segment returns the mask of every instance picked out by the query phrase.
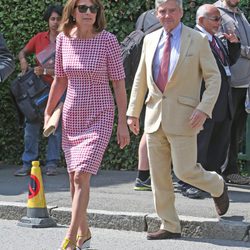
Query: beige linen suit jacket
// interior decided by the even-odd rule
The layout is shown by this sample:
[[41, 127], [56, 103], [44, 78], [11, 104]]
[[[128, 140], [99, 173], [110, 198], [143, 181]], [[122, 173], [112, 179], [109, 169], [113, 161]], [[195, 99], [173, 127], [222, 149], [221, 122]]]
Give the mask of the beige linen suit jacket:
[[[189, 119], [195, 108], [205, 112], [210, 118], [219, 93], [221, 81], [220, 73], [206, 37], [202, 34], [182, 24], [180, 56], [175, 69], [165, 88], [163, 93], [159, 90], [153, 78], [153, 61], [155, 52], [162, 33], [163, 29], [158, 30], [146, 36], [144, 40], [140, 62], [135, 77], [131, 93], [127, 116], [135, 117], [139, 118], [143, 105], [145, 96], [148, 90], [148, 95], [145, 102], [146, 106], [146, 114], [144, 131], [147, 133], [152, 133], [158, 130], [161, 124], [165, 133], [188, 136], [197, 134], [199, 130], [190, 128]], [[200, 98], [200, 92], [202, 77], [205, 81], [206, 89], [203, 94], [201, 101]]]

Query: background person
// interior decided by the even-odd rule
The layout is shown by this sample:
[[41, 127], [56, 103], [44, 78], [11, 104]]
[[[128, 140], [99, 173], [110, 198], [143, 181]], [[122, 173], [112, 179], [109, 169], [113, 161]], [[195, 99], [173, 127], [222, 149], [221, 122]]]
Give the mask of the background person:
[[130, 142], [129, 134], [126, 122], [126, 110], [127, 102], [125, 86], [125, 75], [122, 63], [120, 48], [117, 40], [115, 36], [105, 30], [105, 24], [104, 9], [102, 3], [98, 0], [68, 0], [65, 6], [60, 30], [62, 31], [57, 38], [56, 59], [55, 78], [50, 93], [49, 98], [45, 112], [45, 126], [63, 93], [67, 89], [66, 99], [65, 99], [62, 118], [63, 129], [62, 144], [65, 155], [69, 176], [72, 199], [72, 211], [71, 222], [66, 237], [61, 245], [61, 249], [75, 249], [76, 245], [81, 249], [89, 246], [91, 235], [88, 225], [87, 218], [87, 210], [89, 199], [90, 180], [92, 175], [97, 173], [103, 157], [104, 152], [109, 142], [111, 135], [113, 126], [115, 105], [109, 83], [110, 79], [112, 83], [118, 109], [117, 141], [122, 149]]
[[[44, 14], [44, 20], [48, 22], [48, 26], [49, 30], [45, 32], [41, 32], [34, 36], [27, 44], [19, 53], [18, 57], [20, 62], [22, 73], [24, 73], [28, 70], [29, 66], [25, 56], [35, 53], [36, 57], [36, 61], [37, 65], [34, 69], [35, 74], [41, 77], [46, 83], [51, 84], [53, 80], [54, 72], [54, 63], [47, 68], [42, 65], [37, 58], [40, 53], [49, 47], [49, 46], [55, 50], [55, 46], [56, 38], [58, 34], [58, 29], [61, 19], [63, 7], [59, 5], [49, 5]], [[39, 139], [40, 133], [41, 121], [37, 121], [31, 122], [25, 120], [24, 129], [24, 151], [22, 157], [23, 164], [21, 168], [14, 173], [15, 176], [25, 176], [30, 174], [31, 166], [31, 162], [38, 159], [39, 145]], [[60, 160], [61, 146], [61, 123], [55, 133], [55, 134], [50, 135], [48, 139], [47, 151], [46, 158], [46, 164], [45, 166], [47, 175], [56, 175], [57, 173], [56, 169]]]
[[[138, 151], [138, 169], [137, 176], [134, 187], [134, 190], [139, 191], [151, 191], [151, 181], [149, 167], [148, 157], [147, 152], [146, 135], [144, 132], [143, 134], [140, 141]], [[158, 23], [159, 25], [159, 21], [156, 17], [154, 8], [141, 14], [138, 18], [135, 26], [136, 30], [139, 29], [143, 31], [143, 32], [147, 32], [149, 30], [155, 30], [159, 28]], [[141, 116], [141, 120], [144, 127], [145, 111], [145, 107], [144, 105]]]
[[[162, 222], [159, 231], [147, 234], [147, 239], [154, 240], [176, 238], [181, 237], [181, 228], [179, 219], [174, 206], [174, 190], [172, 182], [171, 167], [172, 162], [174, 173], [180, 179], [211, 194], [214, 200], [218, 215], [226, 214], [229, 206], [229, 200], [226, 186], [222, 177], [215, 172], [209, 172], [204, 170], [201, 165], [197, 163], [197, 135], [200, 131], [206, 119], [210, 117], [220, 89], [220, 74], [206, 37], [200, 33], [187, 27], [180, 22], [183, 15], [182, 0], [155, 0], [156, 14], [163, 28], [146, 36], [144, 40], [141, 58], [133, 85], [127, 114], [129, 127], [134, 134], [139, 134], [139, 117], [144, 102], [144, 98], [147, 91], [146, 105], [145, 130], [146, 135], [153, 194], [156, 211]], [[202, 78], [205, 82], [206, 88], [200, 101], [200, 90]]]
[[144, 132], [140, 140], [138, 151], [138, 167], [137, 176], [134, 187], [134, 190], [139, 191], [151, 191], [151, 181], [150, 174], [148, 157], [147, 152], [146, 135]]
[[[226, 47], [220, 39], [215, 36], [219, 29], [221, 22], [221, 16], [219, 10], [214, 5], [208, 4], [204, 4], [198, 8], [196, 15], [196, 25], [195, 29], [203, 33], [207, 36], [212, 51], [221, 74], [221, 86], [219, 95], [214, 107], [211, 119], [207, 119], [204, 124], [204, 128], [198, 135], [198, 161], [207, 171], [214, 171], [221, 175], [221, 168], [226, 159], [229, 145], [230, 129], [232, 118], [232, 98], [230, 82], [231, 78], [230, 66], [236, 62], [240, 55], [240, 44], [236, 34], [222, 34], [226, 40]], [[201, 190], [186, 184], [182, 194], [190, 198], [201, 198], [202, 194]], [[205, 88], [204, 81], [202, 84], [201, 96]]]
[[247, 113], [245, 109], [245, 103], [247, 90], [250, 85], [250, 25], [243, 13], [238, 7], [240, 0], [220, 0], [214, 4], [220, 11], [222, 18], [221, 27], [223, 32], [230, 33], [235, 33], [239, 37], [241, 44], [241, 52], [239, 60], [230, 68], [232, 76], [231, 78], [233, 109], [233, 117], [231, 129], [230, 144], [227, 161], [225, 163], [225, 168], [222, 174], [227, 182], [238, 184], [250, 184], [250, 177], [241, 176], [237, 162], [238, 160], [239, 144], [242, 139], [246, 125], [247, 117]]
[[0, 83], [6, 80], [9, 75], [13, 72], [15, 67], [14, 60], [12, 55], [8, 49], [4, 39], [1, 33], [0, 34]]

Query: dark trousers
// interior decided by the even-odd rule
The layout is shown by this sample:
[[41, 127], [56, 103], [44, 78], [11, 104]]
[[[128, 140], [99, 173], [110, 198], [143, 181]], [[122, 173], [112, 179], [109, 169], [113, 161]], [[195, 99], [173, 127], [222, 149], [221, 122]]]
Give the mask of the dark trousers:
[[245, 110], [245, 104], [247, 88], [232, 88], [233, 113], [233, 117], [231, 130], [230, 143], [228, 154], [227, 164], [225, 170], [223, 171], [223, 175], [228, 176], [226, 175], [233, 174], [237, 174], [239, 173], [239, 169], [237, 165], [237, 161], [239, 149], [240, 142], [242, 141], [243, 132], [244, 132], [246, 126], [247, 114]]
[[228, 118], [222, 121], [218, 122], [208, 119], [204, 125], [204, 129], [199, 133], [197, 139], [198, 145], [198, 157], [197, 161], [202, 165], [205, 170], [211, 171], [215, 171], [219, 174], [221, 174], [221, 168], [226, 159], [230, 140], [230, 134], [231, 120]]

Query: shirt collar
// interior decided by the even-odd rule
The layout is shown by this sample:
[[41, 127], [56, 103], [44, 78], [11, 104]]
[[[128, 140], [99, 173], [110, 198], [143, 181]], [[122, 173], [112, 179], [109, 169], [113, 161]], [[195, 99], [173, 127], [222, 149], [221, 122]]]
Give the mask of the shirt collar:
[[209, 41], [211, 42], [213, 37], [210, 33], [206, 31], [203, 27], [197, 24], [198, 25], [196, 25], [199, 30], [201, 30], [205, 35], [206, 33], [206, 37], [207, 36]]
[[[176, 27], [170, 32], [172, 35], [172, 39], [178, 39], [176, 38], [180, 37], [182, 28], [182, 24], [181, 22], [176, 26], [178, 27]], [[168, 34], [163, 28], [163, 37], [165, 38]]]

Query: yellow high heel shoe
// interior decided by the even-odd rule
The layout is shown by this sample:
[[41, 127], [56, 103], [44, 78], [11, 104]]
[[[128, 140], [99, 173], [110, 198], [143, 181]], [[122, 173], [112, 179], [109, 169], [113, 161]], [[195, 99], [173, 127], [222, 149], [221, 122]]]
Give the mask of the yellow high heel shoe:
[[82, 250], [90, 248], [91, 234], [90, 230], [88, 229], [87, 235], [77, 235], [77, 242], [80, 238], [84, 238], [84, 240], [81, 246], [77, 246], [77, 249]]
[[63, 241], [62, 246], [57, 250], [66, 250], [66, 248], [70, 245], [74, 247], [73, 250], [79, 250], [79, 248], [74, 244], [76, 243], [74, 243], [70, 240], [67, 238], [66, 237]]

